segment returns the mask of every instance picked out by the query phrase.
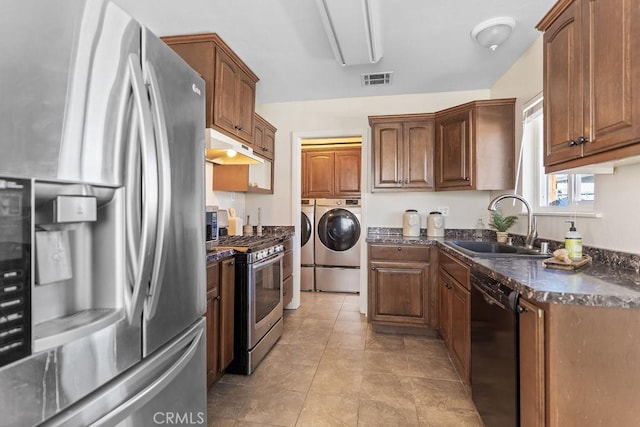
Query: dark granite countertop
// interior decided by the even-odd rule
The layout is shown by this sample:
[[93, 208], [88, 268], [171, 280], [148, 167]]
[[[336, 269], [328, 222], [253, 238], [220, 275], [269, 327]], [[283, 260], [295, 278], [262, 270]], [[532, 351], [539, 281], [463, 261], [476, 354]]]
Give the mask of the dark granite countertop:
[[217, 262], [223, 259], [234, 255], [235, 251], [232, 249], [223, 249], [221, 250], [217, 250], [207, 251], [206, 258], [206, 260], [207, 264]]
[[522, 258], [492, 258], [470, 257], [445, 244], [445, 238], [431, 238], [424, 236], [413, 238], [406, 238], [396, 234], [369, 233], [366, 240], [370, 243], [436, 245], [462, 261], [519, 292], [526, 298], [541, 302], [609, 307], [640, 308], [640, 274], [633, 270], [597, 263], [576, 272], [550, 269], [545, 268], [540, 259]]

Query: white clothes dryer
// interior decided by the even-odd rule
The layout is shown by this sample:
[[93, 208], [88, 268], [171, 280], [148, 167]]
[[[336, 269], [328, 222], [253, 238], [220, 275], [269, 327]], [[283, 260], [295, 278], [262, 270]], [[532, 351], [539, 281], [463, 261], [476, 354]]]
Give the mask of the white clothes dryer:
[[317, 290], [341, 292], [359, 292], [359, 276], [361, 241], [361, 204], [359, 199], [316, 199], [315, 224], [316, 235], [315, 244], [315, 285]]

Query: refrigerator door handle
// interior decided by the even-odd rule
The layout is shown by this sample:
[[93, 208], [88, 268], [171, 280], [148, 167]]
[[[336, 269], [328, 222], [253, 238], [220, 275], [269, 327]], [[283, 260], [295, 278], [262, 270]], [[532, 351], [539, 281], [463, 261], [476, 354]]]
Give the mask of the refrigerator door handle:
[[90, 424], [91, 427], [105, 427], [115, 425], [137, 411], [156, 396], [170, 384], [177, 375], [181, 373], [197, 352], [198, 347], [203, 336], [203, 330], [199, 329], [195, 337], [189, 346], [176, 362], [146, 387], [112, 410], [107, 414]]
[[[128, 320], [133, 324], [140, 322], [145, 297], [148, 290], [147, 286], [151, 277], [152, 259], [154, 252], [158, 212], [158, 182], [157, 157], [153, 131], [153, 124], [148, 102], [148, 97], [142, 74], [140, 59], [137, 54], [130, 54], [128, 60], [128, 69], [134, 101], [134, 113], [131, 134], [134, 140], [129, 146], [126, 177], [126, 229], [128, 257], [131, 287], [125, 286], [125, 301]], [[140, 216], [139, 203], [142, 207], [141, 224], [139, 229], [133, 224], [138, 224]], [[141, 184], [141, 191], [137, 191], [139, 184]], [[137, 181], [141, 175], [142, 182]], [[138, 147], [141, 151], [138, 158]], [[136, 144], [139, 136], [140, 144]]]
[[154, 317], [157, 308], [163, 280], [164, 269], [167, 250], [165, 240], [169, 228], [171, 212], [171, 171], [167, 128], [167, 124], [160, 92], [158, 79], [153, 65], [147, 61], [146, 66], [147, 76], [149, 84], [151, 105], [156, 142], [159, 194], [158, 211], [158, 224], [149, 296], [145, 302], [145, 316], [148, 320]]

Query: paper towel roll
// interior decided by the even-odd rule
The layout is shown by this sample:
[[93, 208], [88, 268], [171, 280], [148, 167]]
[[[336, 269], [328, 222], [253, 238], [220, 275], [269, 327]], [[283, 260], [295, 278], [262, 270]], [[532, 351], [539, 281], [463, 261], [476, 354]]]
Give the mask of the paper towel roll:
[[242, 218], [238, 217], [229, 217], [228, 235], [233, 236], [242, 236], [243, 234], [243, 222]]

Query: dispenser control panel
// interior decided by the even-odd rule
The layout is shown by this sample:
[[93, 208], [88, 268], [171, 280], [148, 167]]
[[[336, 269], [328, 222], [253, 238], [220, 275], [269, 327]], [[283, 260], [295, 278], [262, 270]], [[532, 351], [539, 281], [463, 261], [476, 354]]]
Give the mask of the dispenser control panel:
[[29, 180], [0, 177], [0, 367], [31, 354], [31, 300], [30, 296], [31, 222], [31, 184]]

